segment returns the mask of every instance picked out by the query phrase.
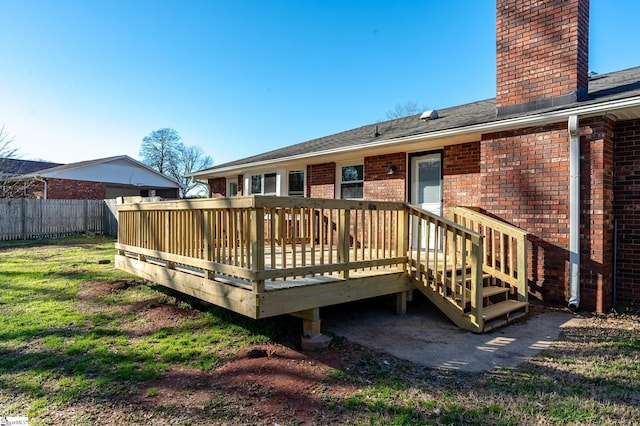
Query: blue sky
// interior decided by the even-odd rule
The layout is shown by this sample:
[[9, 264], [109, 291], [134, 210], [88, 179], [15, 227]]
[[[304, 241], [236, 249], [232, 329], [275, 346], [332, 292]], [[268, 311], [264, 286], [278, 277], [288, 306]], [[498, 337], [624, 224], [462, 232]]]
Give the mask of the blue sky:
[[[405, 1], [305, 1], [229, 1], [1, 0], [0, 5], [0, 121], [24, 159], [37, 159], [65, 163], [124, 154], [137, 158], [141, 140], [153, 130], [170, 126], [178, 131], [186, 144], [201, 146], [217, 164], [382, 120], [396, 104], [411, 101], [435, 109], [495, 97], [495, 0]], [[635, 22], [640, 14], [640, 2], [633, 0], [591, 0], [590, 69], [602, 73], [640, 65], [640, 26]]]

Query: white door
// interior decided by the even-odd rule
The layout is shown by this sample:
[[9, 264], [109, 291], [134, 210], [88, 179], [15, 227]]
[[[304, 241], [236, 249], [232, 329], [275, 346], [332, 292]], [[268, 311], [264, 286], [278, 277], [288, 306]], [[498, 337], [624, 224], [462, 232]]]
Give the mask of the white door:
[[[441, 153], [434, 153], [411, 157], [411, 204], [436, 215], [442, 215], [442, 160]], [[428, 246], [430, 250], [434, 250], [435, 246], [435, 226], [431, 225], [429, 231], [429, 237]], [[427, 228], [423, 223], [422, 232], [422, 240], [421, 247], [426, 248]], [[413, 228], [417, 230], [417, 223], [415, 223]]]

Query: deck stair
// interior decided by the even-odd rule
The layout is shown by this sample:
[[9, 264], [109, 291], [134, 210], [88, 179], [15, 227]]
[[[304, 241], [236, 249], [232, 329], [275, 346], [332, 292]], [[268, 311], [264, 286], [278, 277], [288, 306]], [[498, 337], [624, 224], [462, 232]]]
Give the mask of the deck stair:
[[[488, 274], [483, 274], [483, 285], [481, 293], [482, 309], [480, 327], [473, 321], [471, 295], [469, 289], [470, 279], [466, 280], [465, 290], [466, 296], [464, 305], [461, 305], [461, 297], [452, 297], [451, 293], [441, 294], [433, 279], [425, 285], [422, 281], [413, 280], [414, 287], [419, 290], [457, 325], [462, 328], [477, 332], [487, 332], [499, 327], [507, 325], [517, 319], [524, 317], [528, 314], [528, 302], [513, 299], [514, 292], [512, 288], [501, 283], [494, 284], [494, 279]], [[462, 280], [459, 278], [457, 282], [460, 286]]]
[[[517, 228], [469, 209], [455, 208], [452, 215], [453, 223], [464, 226], [477, 234], [475, 243], [466, 243], [464, 250], [460, 250], [461, 245], [456, 243], [459, 230], [443, 220], [436, 225], [443, 230], [435, 237], [431, 236], [431, 247], [425, 249], [418, 244], [419, 253], [412, 253], [409, 271], [413, 286], [419, 290], [457, 325], [462, 328], [479, 333], [486, 332], [508, 324], [527, 315], [529, 309], [526, 278], [526, 243], [527, 233]], [[470, 262], [469, 259], [482, 259], [482, 262]], [[420, 218], [425, 217], [418, 211], [414, 214]], [[425, 223], [424, 227], [433, 226]]]

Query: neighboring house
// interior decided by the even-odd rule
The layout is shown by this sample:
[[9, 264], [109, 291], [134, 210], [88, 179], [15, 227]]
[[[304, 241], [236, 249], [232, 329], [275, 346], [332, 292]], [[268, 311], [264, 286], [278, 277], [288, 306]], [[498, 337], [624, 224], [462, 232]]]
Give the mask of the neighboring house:
[[539, 299], [602, 312], [614, 307], [637, 309], [640, 305], [640, 146], [640, 67], [590, 77], [588, 70], [588, 0], [572, 0], [548, 2], [523, 2], [519, 0], [497, 0], [497, 85], [495, 98], [365, 126], [220, 165], [193, 174], [194, 178], [208, 180], [211, 196], [266, 194], [323, 198], [406, 201], [443, 216], [450, 206], [473, 206], [529, 232], [529, 293]]
[[0, 160], [0, 173], [11, 175], [15, 182], [19, 182], [22, 188], [20, 196], [31, 198], [58, 199], [106, 199], [119, 197], [138, 196], [148, 197], [155, 196], [174, 199], [179, 197], [180, 184], [172, 179], [125, 155], [111, 157], [62, 165], [53, 163], [8, 159]]

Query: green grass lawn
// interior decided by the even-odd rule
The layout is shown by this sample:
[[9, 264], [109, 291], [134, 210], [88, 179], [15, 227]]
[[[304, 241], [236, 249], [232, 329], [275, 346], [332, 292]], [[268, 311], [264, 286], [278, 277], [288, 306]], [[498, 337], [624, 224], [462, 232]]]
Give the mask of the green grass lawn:
[[[274, 424], [273, 417], [249, 414], [256, 395], [234, 395], [201, 384], [196, 376], [210, 377], [239, 351], [257, 344], [283, 345], [295, 350], [301, 333], [299, 321], [288, 317], [254, 321], [218, 308], [196, 309], [188, 299], [178, 299], [113, 267], [114, 242], [111, 238], [78, 236], [56, 240], [0, 244], [0, 416], [28, 416], [31, 424]], [[636, 316], [593, 317], [582, 327], [566, 330], [564, 340], [520, 368], [477, 373], [430, 370], [408, 363], [378, 354], [338, 338], [329, 350], [337, 361], [327, 370], [321, 387], [314, 388], [313, 397], [318, 403], [312, 424], [412, 425], [417, 424], [485, 424], [508, 425], [531, 424], [640, 424], [640, 328]], [[164, 390], [154, 385], [176, 370], [194, 373], [193, 383], [184, 385], [176, 395], [205, 395], [205, 399], [196, 403], [161, 402]], [[157, 327], [150, 327], [149, 306], [161, 305], [178, 317], [174, 322], [163, 325], [164, 318], [153, 318]], [[91, 293], [92, 283], [111, 282], [118, 291]], [[298, 424], [293, 416], [283, 412], [279, 424]]]

